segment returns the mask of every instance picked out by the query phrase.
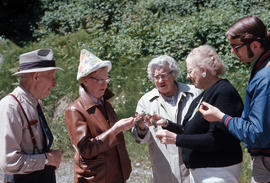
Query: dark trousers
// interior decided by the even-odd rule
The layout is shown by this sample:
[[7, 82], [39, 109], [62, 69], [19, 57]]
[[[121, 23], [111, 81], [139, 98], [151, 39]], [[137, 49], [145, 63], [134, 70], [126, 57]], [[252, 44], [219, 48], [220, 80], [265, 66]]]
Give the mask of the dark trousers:
[[56, 183], [55, 171], [55, 167], [51, 166], [44, 166], [46, 167], [42, 170], [33, 172], [29, 174], [17, 174], [9, 175], [5, 174], [4, 181], [4, 183]]

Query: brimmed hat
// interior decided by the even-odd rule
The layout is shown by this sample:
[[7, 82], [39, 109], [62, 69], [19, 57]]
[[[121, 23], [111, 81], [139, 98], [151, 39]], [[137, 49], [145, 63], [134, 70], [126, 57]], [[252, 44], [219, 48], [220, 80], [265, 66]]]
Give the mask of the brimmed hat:
[[77, 79], [78, 80], [83, 77], [84, 77], [97, 70], [103, 67], [107, 67], [108, 68], [108, 72], [110, 71], [112, 66], [110, 61], [104, 61], [95, 56], [94, 54], [84, 49], [82, 49], [80, 55], [80, 63], [78, 68]]
[[50, 49], [39, 49], [34, 51], [33, 51], [20, 55], [20, 61], [19, 59], [20, 65], [20, 71], [13, 74], [14, 75], [18, 75], [26, 73], [41, 72], [52, 70], [63, 70], [62, 68], [56, 67], [55, 68], [55, 63], [53, 53], [54, 52]]

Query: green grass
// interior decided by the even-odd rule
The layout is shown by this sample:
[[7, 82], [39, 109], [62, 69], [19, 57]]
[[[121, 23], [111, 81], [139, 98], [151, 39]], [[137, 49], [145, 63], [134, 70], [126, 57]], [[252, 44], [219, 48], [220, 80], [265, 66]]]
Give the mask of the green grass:
[[146, 144], [140, 144], [136, 143], [133, 137], [132, 136], [130, 131], [128, 131], [124, 133], [125, 136], [126, 146], [130, 157], [134, 162], [142, 164], [142, 166], [150, 167], [151, 165], [149, 157], [148, 145]]
[[59, 117], [51, 123], [49, 124], [50, 126], [50, 128], [54, 136], [54, 142], [52, 148], [55, 149], [61, 149], [63, 153], [65, 159], [68, 159], [73, 158], [74, 154], [74, 150], [71, 144], [68, 134], [65, 124], [64, 119], [64, 115], [62, 115]]
[[251, 158], [246, 148], [242, 148], [243, 150], [243, 159], [241, 173], [240, 179], [239, 183], [246, 183], [251, 182], [251, 163], [250, 165]]

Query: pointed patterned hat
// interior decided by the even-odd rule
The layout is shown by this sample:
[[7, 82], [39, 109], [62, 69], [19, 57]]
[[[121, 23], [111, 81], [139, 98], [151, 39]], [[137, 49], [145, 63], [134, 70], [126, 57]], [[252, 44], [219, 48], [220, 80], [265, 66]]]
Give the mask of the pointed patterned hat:
[[112, 66], [110, 61], [104, 61], [95, 56], [94, 54], [84, 49], [82, 49], [80, 55], [80, 63], [78, 68], [77, 79], [78, 80], [81, 78], [86, 76], [99, 69], [103, 67], [107, 67], [108, 68], [108, 72], [110, 71]]

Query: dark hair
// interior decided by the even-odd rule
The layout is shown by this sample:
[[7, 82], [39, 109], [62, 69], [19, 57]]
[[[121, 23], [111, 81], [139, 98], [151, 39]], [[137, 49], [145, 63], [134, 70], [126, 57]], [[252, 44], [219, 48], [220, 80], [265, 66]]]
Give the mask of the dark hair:
[[239, 38], [242, 42], [246, 43], [250, 43], [253, 41], [257, 41], [261, 43], [263, 48], [267, 48], [270, 47], [270, 33], [266, 31], [268, 30], [264, 24], [258, 17], [254, 16], [248, 16], [240, 19], [236, 22], [227, 30], [226, 35], [227, 39], [235, 39]]

